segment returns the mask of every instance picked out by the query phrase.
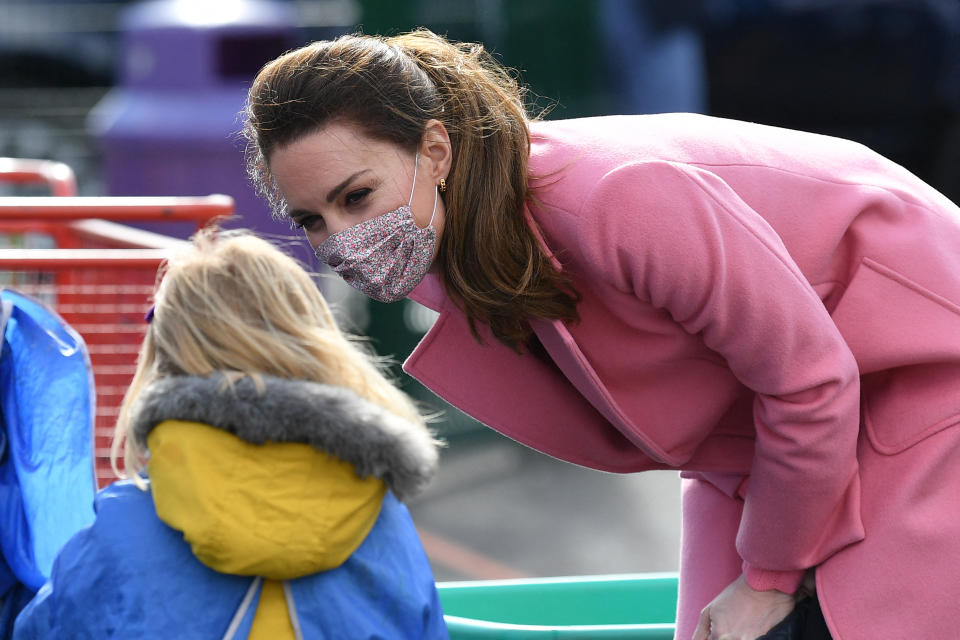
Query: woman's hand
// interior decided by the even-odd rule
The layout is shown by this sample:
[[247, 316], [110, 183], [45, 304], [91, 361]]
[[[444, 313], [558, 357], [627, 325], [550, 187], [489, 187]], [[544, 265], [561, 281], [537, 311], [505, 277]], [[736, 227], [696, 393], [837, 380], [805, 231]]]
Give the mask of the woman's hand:
[[756, 591], [747, 584], [746, 579], [742, 575], [722, 591], [702, 612], [692, 640], [754, 640], [763, 635], [783, 619], [793, 610], [796, 600], [794, 596], [774, 590], [768, 591]]

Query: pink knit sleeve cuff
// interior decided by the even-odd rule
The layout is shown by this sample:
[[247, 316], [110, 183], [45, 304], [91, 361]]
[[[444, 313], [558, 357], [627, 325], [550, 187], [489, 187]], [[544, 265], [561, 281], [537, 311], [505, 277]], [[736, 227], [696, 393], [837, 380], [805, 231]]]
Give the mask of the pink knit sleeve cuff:
[[784, 571], [777, 571], [761, 569], [752, 566], [744, 561], [742, 567], [745, 579], [749, 586], [755, 590], [761, 591], [774, 590], [789, 594], [795, 593], [799, 588], [805, 576], [806, 570]]

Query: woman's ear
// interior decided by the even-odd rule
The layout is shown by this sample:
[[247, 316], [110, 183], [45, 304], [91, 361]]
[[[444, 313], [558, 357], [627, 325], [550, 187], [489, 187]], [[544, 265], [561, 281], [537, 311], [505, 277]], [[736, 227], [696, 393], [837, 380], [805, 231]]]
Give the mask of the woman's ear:
[[442, 122], [435, 119], [427, 120], [420, 148], [420, 157], [427, 158], [431, 161], [429, 173], [434, 182], [438, 183], [440, 179], [448, 177], [452, 161], [452, 148], [448, 132]]

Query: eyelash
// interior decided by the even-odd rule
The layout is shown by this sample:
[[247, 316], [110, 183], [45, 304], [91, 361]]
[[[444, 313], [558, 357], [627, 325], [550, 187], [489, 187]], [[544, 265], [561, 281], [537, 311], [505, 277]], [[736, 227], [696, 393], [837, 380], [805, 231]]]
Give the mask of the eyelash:
[[309, 215], [293, 222], [295, 228], [299, 230], [305, 229], [309, 231], [313, 230], [314, 223], [318, 221], [322, 224], [324, 224], [323, 219], [317, 215]]
[[[344, 198], [344, 202], [345, 206], [350, 207], [358, 206], [373, 190], [369, 188], [364, 188], [348, 193]], [[305, 229], [309, 231], [314, 231], [313, 226], [318, 222], [325, 225], [321, 216], [317, 215], [308, 215], [293, 222], [294, 227], [299, 230]]]
[[345, 206], [355, 206], [361, 202], [368, 195], [372, 192], [372, 189], [364, 188], [348, 193], [344, 199]]

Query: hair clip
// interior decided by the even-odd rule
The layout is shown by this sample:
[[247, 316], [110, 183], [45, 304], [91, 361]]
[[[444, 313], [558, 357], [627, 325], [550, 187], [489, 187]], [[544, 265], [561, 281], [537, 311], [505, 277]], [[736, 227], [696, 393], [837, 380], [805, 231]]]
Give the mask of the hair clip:
[[144, 317], [144, 321], [149, 324], [151, 323], [154, 316], [155, 308], [155, 306], [151, 306], [147, 313], [146, 313]]

